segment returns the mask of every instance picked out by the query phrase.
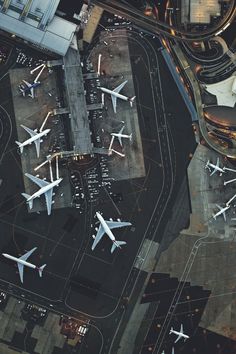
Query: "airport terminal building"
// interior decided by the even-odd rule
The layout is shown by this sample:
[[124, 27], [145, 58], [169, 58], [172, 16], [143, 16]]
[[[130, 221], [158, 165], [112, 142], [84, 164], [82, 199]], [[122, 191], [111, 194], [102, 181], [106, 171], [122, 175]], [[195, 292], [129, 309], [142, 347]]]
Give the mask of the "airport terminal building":
[[66, 53], [73, 40], [77, 25], [55, 15], [55, 13], [59, 4], [60, 0], [0, 0], [0, 30], [7, 32], [24, 40], [32, 43], [39, 47], [58, 54], [64, 56]]

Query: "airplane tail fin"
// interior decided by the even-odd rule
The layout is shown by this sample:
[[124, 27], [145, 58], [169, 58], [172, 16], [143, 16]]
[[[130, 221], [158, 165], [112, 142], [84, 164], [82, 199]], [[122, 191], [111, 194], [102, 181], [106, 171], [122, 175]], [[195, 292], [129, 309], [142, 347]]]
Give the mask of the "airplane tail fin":
[[124, 245], [127, 243], [124, 241], [115, 241], [112, 246], [111, 248], [111, 252], [112, 254], [117, 247], [122, 248], [119, 246]]
[[38, 268], [39, 276], [42, 277], [42, 273], [43, 271], [46, 266], [46, 264], [42, 265], [42, 266]]
[[14, 142], [19, 146], [21, 154], [23, 151], [23, 146], [21, 146], [21, 143], [17, 141]]
[[27, 199], [27, 203], [29, 204], [29, 208], [32, 209], [33, 205], [33, 199], [32, 199], [28, 201], [28, 200], [31, 196], [29, 194], [25, 193], [21, 193], [23, 197]]
[[131, 108], [133, 105], [134, 99], [135, 101], [136, 96], [131, 97], [129, 100]]

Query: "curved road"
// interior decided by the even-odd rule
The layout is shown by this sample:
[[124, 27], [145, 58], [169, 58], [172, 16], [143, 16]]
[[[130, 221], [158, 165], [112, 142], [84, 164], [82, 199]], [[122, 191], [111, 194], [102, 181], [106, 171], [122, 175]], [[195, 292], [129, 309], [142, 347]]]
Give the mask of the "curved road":
[[189, 33], [176, 29], [169, 25], [159, 21], [155, 21], [142, 14], [139, 10], [137, 10], [115, 0], [92, 0], [92, 3], [101, 7], [105, 10], [111, 13], [115, 13], [121, 16], [126, 18], [138, 26], [139, 26], [145, 30], [147, 30], [154, 34], [161, 34], [185, 41], [202, 41], [207, 39], [215, 35], [221, 30], [223, 31], [229, 22], [232, 22], [236, 14], [236, 0], [232, 0], [227, 14], [218, 25], [214, 28], [210, 28], [207, 30], [200, 33]]

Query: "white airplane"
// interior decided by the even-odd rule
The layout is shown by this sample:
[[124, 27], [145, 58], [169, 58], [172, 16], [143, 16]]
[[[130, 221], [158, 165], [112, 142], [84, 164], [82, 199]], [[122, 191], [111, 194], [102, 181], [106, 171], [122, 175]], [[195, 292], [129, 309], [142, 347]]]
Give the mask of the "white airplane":
[[111, 230], [111, 229], [115, 228], [119, 228], [132, 225], [130, 222], [124, 222], [116, 221], [118, 222], [104, 220], [103, 216], [98, 212], [96, 212], [96, 215], [99, 221], [100, 221], [100, 225], [98, 229], [96, 237], [94, 236], [93, 235], [94, 241], [92, 246], [92, 250], [94, 250], [99, 241], [100, 241], [105, 233], [107, 234], [113, 243], [112, 247], [111, 248], [111, 253], [113, 253], [116, 247], [121, 248], [120, 246], [126, 244], [126, 242], [124, 241], [117, 241]]
[[31, 268], [35, 269], [39, 272], [39, 276], [42, 277], [42, 273], [44, 268], [45, 268], [46, 264], [45, 264], [40, 267], [37, 266], [31, 263], [26, 261], [30, 256], [37, 248], [37, 247], [34, 248], [18, 258], [5, 253], [1, 253], [4, 257], [17, 262], [17, 264], [19, 272], [21, 282], [23, 283], [23, 278], [24, 266], [27, 266]]
[[22, 154], [24, 146], [32, 144], [33, 141], [35, 145], [37, 157], [39, 157], [40, 152], [40, 148], [41, 138], [49, 133], [51, 129], [46, 129], [42, 131], [37, 132], [37, 129], [33, 130], [23, 125], [21, 125], [22, 128], [29, 133], [31, 137], [22, 143], [18, 141], [15, 141], [19, 148], [20, 148], [20, 151]]
[[[176, 344], [181, 338], [184, 338], [185, 340], [189, 338], [189, 336], [183, 333], [183, 325], [181, 324], [180, 332], [173, 330], [173, 327], [171, 327], [170, 332], [169, 334], [173, 333], [178, 336], [176, 340], [175, 341]], [[172, 350], [173, 352], [173, 347]]]
[[[210, 176], [211, 176], [217, 172], [217, 171], [220, 172], [220, 176], [227, 171], [224, 170], [224, 168], [219, 167], [219, 158], [217, 158], [217, 160], [216, 165], [212, 163], [208, 160], [205, 166], [205, 168], [209, 170], [211, 172]], [[211, 170], [212, 168], [213, 170], [213, 171]]]
[[128, 79], [121, 84], [119, 86], [112, 90], [102, 87], [99, 88], [102, 90], [102, 91], [111, 95], [112, 103], [114, 112], [116, 113], [117, 99], [118, 98], [122, 99], [123, 100], [128, 101], [130, 102], [130, 106], [132, 107], [134, 100], [136, 96], [130, 97], [123, 95], [119, 93], [128, 81]]
[[217, 204], [216, 205], [216, 206], [219, 210], [217, 213], [212, 215], [212, 217], [216, 220], [217, 217], [221, 215], [223, 216], [225, 221], [226, 221], [226, 216], [225, 212], [230, 208], [230, 205], [225, 205], [227, 206], [223, 208]]
[[34, 97], [35, 99], [34, 89], [40, 85], [42, 83], [38, 82], [35, 82], [35, 81], [31, 84], [27, 81], [26, 80], [22, 80], [22, 82], [27, 86], [25, 86], [22, 84], [19, 85], [20, 92], [21, 92], [24, 97], [25, 97], [28, 92], [31, 92], [27, 95], [33, 99]]
[[123, 126], [118, 133], [111, 133], [111, 136], [117, 137], [121, 146], [123, 146], [122, 142], [122, 138], [126, 138], [130, 139], [131, 142], [132, 138], [132, 132], [130, 135], [122, 134], [125, 127]]
[[48, 182], [32, 175], [27, 173], [24, 174], [41, 188], [31, 196], [25, 193], [20, 193], [26, 198], [26, 202], [28, 203], [30, 209], [32, 209], [33, 205], [33, 200], [38, 197], [39, 197], [43, 194], [45, 195], [47, 210], [48, 215], [52, 214], [51, 213], [51, 208], [53, 203], [52, 199], [53, 195], [53, 189], [54, 187], [59, 185], [59, 184], [62, 180], [62, 178], [59, 178], [52, 182]]

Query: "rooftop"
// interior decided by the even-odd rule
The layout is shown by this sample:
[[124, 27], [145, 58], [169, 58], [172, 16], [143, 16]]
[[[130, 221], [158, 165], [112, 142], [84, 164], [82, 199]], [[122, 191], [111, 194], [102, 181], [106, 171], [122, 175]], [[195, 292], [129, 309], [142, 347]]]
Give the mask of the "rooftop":
[[233, 75], [225, 80], [221, 81], [217, 83], [206, 85], [206, 90], [210, 93], [216, 96], [218, 105], [223, 106], [234, 107], [236, 102], [236, 95], [232, 92], [233, 88], [233, 85], [236, 78], [236, 74]]

